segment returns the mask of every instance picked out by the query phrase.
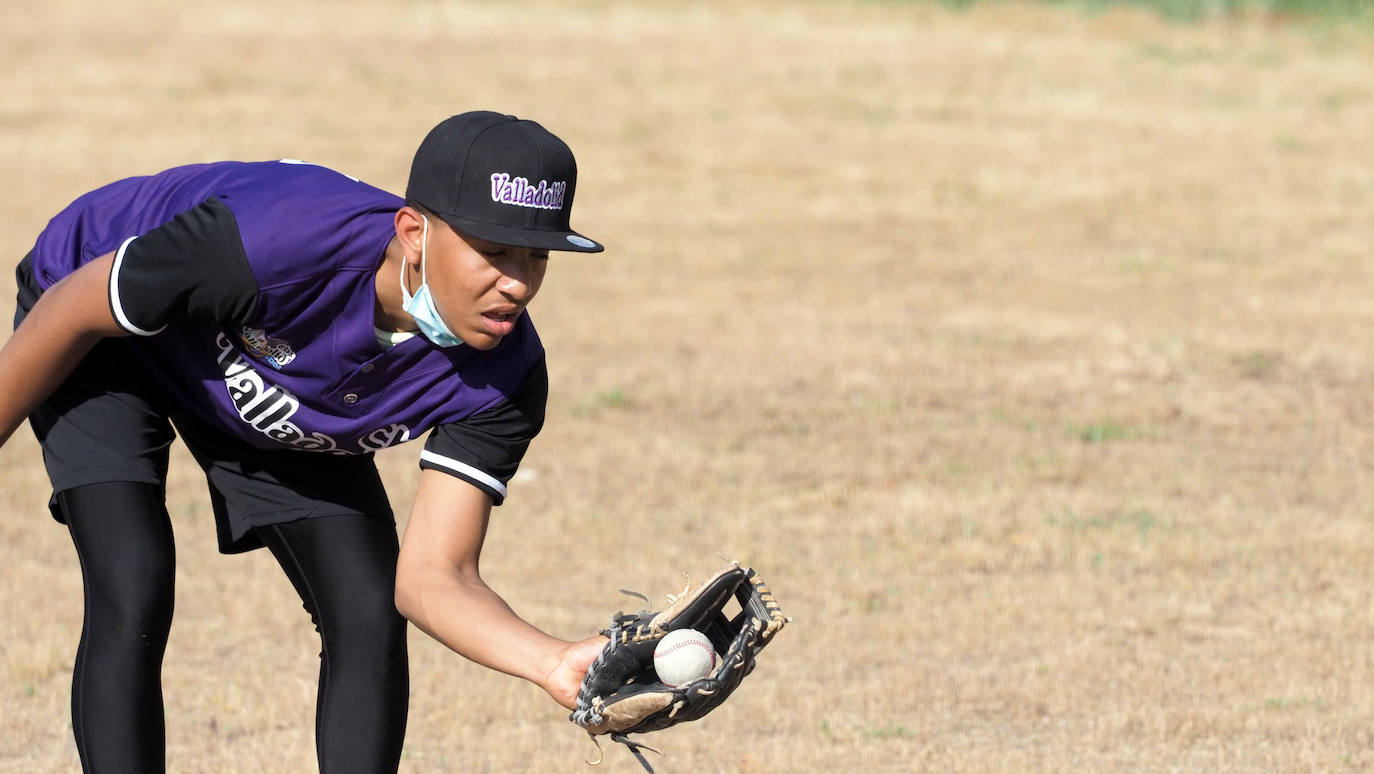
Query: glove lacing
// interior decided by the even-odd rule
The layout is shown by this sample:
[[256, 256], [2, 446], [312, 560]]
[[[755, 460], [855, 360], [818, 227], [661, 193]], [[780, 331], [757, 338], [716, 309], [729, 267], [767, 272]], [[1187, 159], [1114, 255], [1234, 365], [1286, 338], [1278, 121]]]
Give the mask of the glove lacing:
[[[625, 745], [635, 757], [648, 774], [654, 774], [653, 768], [640, 750], [646, 750], [661, 756], [662, 752], [656, 749], [630, 739], [626, 735], [617, 732], [609, 735], [612, 741]], [[604, 753], [601, 748], [598, 736], [588, 736], [597, 748], [597, 758], [595, 761], [583, 759], [586, 764], [594, 766], [599, 765], [604, 759]]]

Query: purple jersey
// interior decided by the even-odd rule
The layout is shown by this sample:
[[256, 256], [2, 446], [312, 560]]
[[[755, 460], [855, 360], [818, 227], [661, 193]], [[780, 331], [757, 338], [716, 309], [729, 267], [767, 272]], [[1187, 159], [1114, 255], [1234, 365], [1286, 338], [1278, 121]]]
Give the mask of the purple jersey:
[[507, 481], [542, 422], [546, 387], [543, 348], [527, 313], [495, 349], [438, 348], [419, 336], [385, 349], [374, 333], [375, 276], [394, 231], [394, 215], [402, 199], [324, 167], [284, 161], [193, 165], [116, 182], [81, 197], [53, 219], [38, 239], [31, 257], [35, 278], [43, 290], [100, 254], [117, 253], [110, 281], [110, 308], [119, 325], [139, 337], [137, 356], [185, 409], [254, 447], [345, 454], [366, 453], [407, 441], [435, 427], [420, 463], [465, 478], [502, 501]]

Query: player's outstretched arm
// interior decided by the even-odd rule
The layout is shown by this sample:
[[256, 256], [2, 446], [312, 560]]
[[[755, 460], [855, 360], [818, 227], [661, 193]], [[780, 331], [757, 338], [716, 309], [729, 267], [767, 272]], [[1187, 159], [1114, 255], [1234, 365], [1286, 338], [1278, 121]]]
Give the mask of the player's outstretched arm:
[[0, 446], [40, 402], [56, 389], [81, 359], [103, 337], [127, 335], [115, 322], [108, 300], [108, 286], [113, 257], [112, 252], [90, 262], [59, 282], [44, 293], [0, 352]]
[[574, 708], [577, 691], [587, 668], [607, 641], [601, 635], [574, 643], [552, 637], [522, 619], [481, 578], [478, 564], [492, 504], [490, 496], [466, 482], [442, 472], [424, 469], [401, 544], [396, 583], [396, 608], [415, 625], [451, 649], [477, 663], [534, 682], [566, 708]]

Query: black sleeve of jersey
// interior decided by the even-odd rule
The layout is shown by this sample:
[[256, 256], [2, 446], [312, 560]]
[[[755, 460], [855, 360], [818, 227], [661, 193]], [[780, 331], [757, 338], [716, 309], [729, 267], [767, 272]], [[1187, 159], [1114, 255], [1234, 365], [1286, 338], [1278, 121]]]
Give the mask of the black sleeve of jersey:
[[515, 395], [486, 410], [460, 421], [438, 426], [431, 432], [421, 456], [420, 468], [442, 471], [465, 480], [490, 494], [495, 504], [500, 505], [506, 497], [506, 485], [515, 473], [531, 441], [542, 428], [548, 391], [548, 377], [545, 363], [541, 361], [531, 372], [526, 381]]
[[177, 215], [170, 221], [124, 244], [116, 255], [110, 283], [110, 303], [116, 320], [133, 334], [151, 335], [167, 325], [186, 321], [206, 323], [240, 324], [250, 320], [258, 301], [258, 285], [250, 269], [234, 215], [217, 197], [211, 197], [201, 204]]

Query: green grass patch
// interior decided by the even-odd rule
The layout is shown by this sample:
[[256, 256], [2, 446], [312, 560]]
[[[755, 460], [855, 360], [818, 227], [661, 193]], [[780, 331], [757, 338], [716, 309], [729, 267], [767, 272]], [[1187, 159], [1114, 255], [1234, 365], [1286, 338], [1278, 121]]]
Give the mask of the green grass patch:
[[891, 723], [888, 724], [879, 726], [870, 726], [865, 728], [863, 734], [866, 737], [872, 739], [887, 739], [910, 738], [914, 734], [903, 726]]
[[1082, 426], [1075, 429], [1076, 436], [1085, 443], [1103, 443], [1120, 440], [1128, 439], [1136, 435], [1135, 431], [1130, 428], [1110, 420], [1106, 420]]
[[[1100, 12], [1118, 6], [1132, 6], [1152, 9], [1165, 18], [1182, 21], [1197, 21], [1212, 18], [1258, 13], [1275, 16], [1299, 16], [1329, 20], [1374, 23], [1374, 4], [1367, 0], [1039, 0], [1046, 4], [1076, 7], [1088, 12]], [[916, 0], [956, 9], [965, 9], [979, 2], [988, 3], [1000, 0]], [[886, 4], [902, 4], [902, 0], [869, 0]]]
[[1189, 21], [1251, 13], [1278, 15], [1298, 15], [1341, 20], [1368, 20], [1370, 16], [1368, 0], [1047, 0], [1057, 4], [1076, 5], [1092, 10], [1102, 10], [1115, 6], [1129, 5], [1151, 8], [1166, 18]]
[[630, 398], [623, 390], [617, 389], [613, 389], [608, 391], [600, 392], [596, 396], [596, 400], [599, 406], [614, 408], [624, 408], [632, 406], [633, 402]]
[[1319, 698], [1277, 696], [1265, 698], [1262, 703], [1254, 703], [1241, 706], [1241, 710], [1247, 712], [1284, 712], [1306, 710], [1314, 710], [1320, 712], [1325, 712], [1331, 708], [1330, 702]]
[[1116, 512], [1103, 515], [1078, 513], [1070, 508], [1066, 507], [1057, 513], [1052, 513], [1047, 516], [1047, 523], [1074, 532], [1085, 532], [1126, 528], [1134, 531], [1140, 544], [1146, 544], [1151, 533], [1159, 523], [1156, 516], [1148, 510], [1138, 509], [1125, 512]]
[[604, 411], [611, 410], [628, 410], [636, 407], [637, 403], [628, 393], [621, 389], [617, 388], [597, 392], [588, 400], [584, 400], [574, 407], [574, 414], [581, 417], [597, 415]]
[[1281, 361], [1281, 355], [1270, 351], [1255, 350], [1248, 352], [1236, 354], [1231, 357], [1232, 363], [1241, 376], [1247, 379], [1260, 380], [1273, 376]]

